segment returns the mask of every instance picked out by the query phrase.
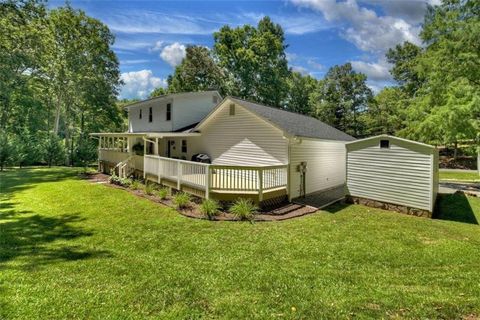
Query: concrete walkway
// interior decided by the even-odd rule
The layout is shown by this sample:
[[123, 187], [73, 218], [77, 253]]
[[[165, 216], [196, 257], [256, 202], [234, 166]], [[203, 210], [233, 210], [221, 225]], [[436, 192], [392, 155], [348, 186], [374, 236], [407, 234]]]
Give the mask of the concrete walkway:
[[467, 194], [471, 194], [480, 197], [480, 183], [472, 183], [446, 182], [444, 181], [439, 183], [439, 193], [442, 194], [453, 194], [457, 192], [457, 191], [464, 192]]

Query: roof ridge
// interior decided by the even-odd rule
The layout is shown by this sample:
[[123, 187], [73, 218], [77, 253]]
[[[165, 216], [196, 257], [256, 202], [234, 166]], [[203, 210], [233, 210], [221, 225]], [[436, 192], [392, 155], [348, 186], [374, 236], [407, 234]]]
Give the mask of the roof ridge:
[[198, 94], [205, 93], [216, 92], [220, 95], [218, 91], [219, 90], [206, 90], [204, 91], [185, 91], [181, 92], [169, 93], [154, 97], [138, 101], [134, 102], [123, 107], [124, 109], [138, 104], [146, 102], [165, 98], [169, 96], [172, 96], [186, 94]]
[[263, 107], [272, 108], [270, 109], [278, 110], [301, 116], [308, 118], [310, 118], [321, 122], [324, 123], [324, 122], [312, 116], [307, 115], [296, 112], [278, 107], [275, 107], [252, 101], [244, 99], [234, 96], [228, 96], [225, 98], [231, 98], [242, 101], [259, 105]]

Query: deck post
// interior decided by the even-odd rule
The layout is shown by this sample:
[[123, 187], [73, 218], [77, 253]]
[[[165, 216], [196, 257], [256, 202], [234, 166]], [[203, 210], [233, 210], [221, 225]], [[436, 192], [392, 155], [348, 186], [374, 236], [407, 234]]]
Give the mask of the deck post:
[[158, 180], [158, 184], [162, 183], [161, 182], [161, 166], [162, 162], [161, 159], [158, 158], [157, 160], [158, 160], [157, 176]]
[[182, 163], [179, 161], [177, 161], [177, 189], [180, 190], [181, 190], [181, 186], [182, 172]]
[[208, 199], [209, 199], [210, 187], [211, 182], [210, 181], [211, 173], [210, 166], [209, 164], [206, 168], [206, 175], [205, 177], [206, 181], [205, 194], [205, 198]]
[[258, 192], [259, 202], [263, 201], [263, 168], [260, 167], [257, 172], [258, 174]]

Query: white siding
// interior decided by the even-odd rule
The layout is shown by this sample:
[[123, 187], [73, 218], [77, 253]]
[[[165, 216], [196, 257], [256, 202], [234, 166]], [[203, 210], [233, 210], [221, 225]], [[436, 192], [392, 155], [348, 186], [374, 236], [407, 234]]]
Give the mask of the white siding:
[[[390, 203], [398, 204], [410, 207], [423, 209], [431, 211], [433, 194], [432, 190], [434, 183], [432, 174], [433, 156], [431, 151], [415, 144], [381, 137], [383, 138], [374, 139], [347, 145], [347, 188], [350, 195]], [[380, 148], [379, 144], [381, 139], [390, 140], [390, 148]]]
[[194, 148], [200, 152], [208, 154], [213, 160], [213, 164], [254, 166], [257, 165], [279, 165], [288, 163], [288, 140], [283, 137], [283, 132], [240, 106], [236, 104], [235, 115], [230, 115], [228, 103], [225, 105], [218, 109], [201, 131], [202, 135], [197, 146]]
[[[174, 95], [161, 99], [147, 100], [138, 105], [129, 108], [129, 132], [168, 132], [177, 130], [200, 122], [216, 105], [213, 101], [213, 96], [217, 96], [217, 101], [220, 101], [220, 96], [215, 92], [201, 92], [188, 95]], [[166, 120], [167, 103], [171, 103], [171, 120]], [[152, 122], [149, 122], [149, 108], [152, 107], [152, 113], [153, 117]], [[140, 108], [142, 111], [142, 119], [139, 118]]]
[[[171, 121], [166, 121], [166, 108], [167, 103], [174, 103], [172, 99], [168, 100], [154, 100], [145, 102], [138, 106], [134, 106], [130, 107], [128, 113], [129, 117], [129, 132], [165, 132], [172, 131], [173, 126]], [[153, 122], [149, 122], [149, 108], [152, 107]], [[142, 112], [142, 119], [139, 119], [139, 114], [141, 108]], [[173, 110], [173, 104], [172, 105]]]
[[220, 102], [220, 98], [216, 92], [208, 92], [210, 93], [199, 94], [194, 97], [196, 98], [188, 97], [175, 97], [172, 117], [173, 123], [173, 131], [195, 124], [199, 122], [208, 115], [211, 110], [218, 104], [213, 102], [213, 96], [217, 96], [217, 101]]
[[345, 184], [346, 174], [345, 162], [346, 157], [345, 142], [302, 139], [300, 144], [292, 142], [290, 154], [291, 155], [290, 176], [291, 177], [290, 186], [291, 198], [299, 197], [300, 187], [300, 174], [297, 170], [297, 166], [303, 161], [307, 161], [306, 184], [306, 194], [327, 189], [344, 184]]

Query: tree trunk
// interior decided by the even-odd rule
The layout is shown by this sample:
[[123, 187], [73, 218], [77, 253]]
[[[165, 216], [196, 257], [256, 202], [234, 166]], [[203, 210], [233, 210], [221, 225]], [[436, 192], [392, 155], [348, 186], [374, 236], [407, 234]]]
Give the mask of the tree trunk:
[[454, 143], [454, 160], [457, 160], [458, 152], [458, 143], [456, 140]]

